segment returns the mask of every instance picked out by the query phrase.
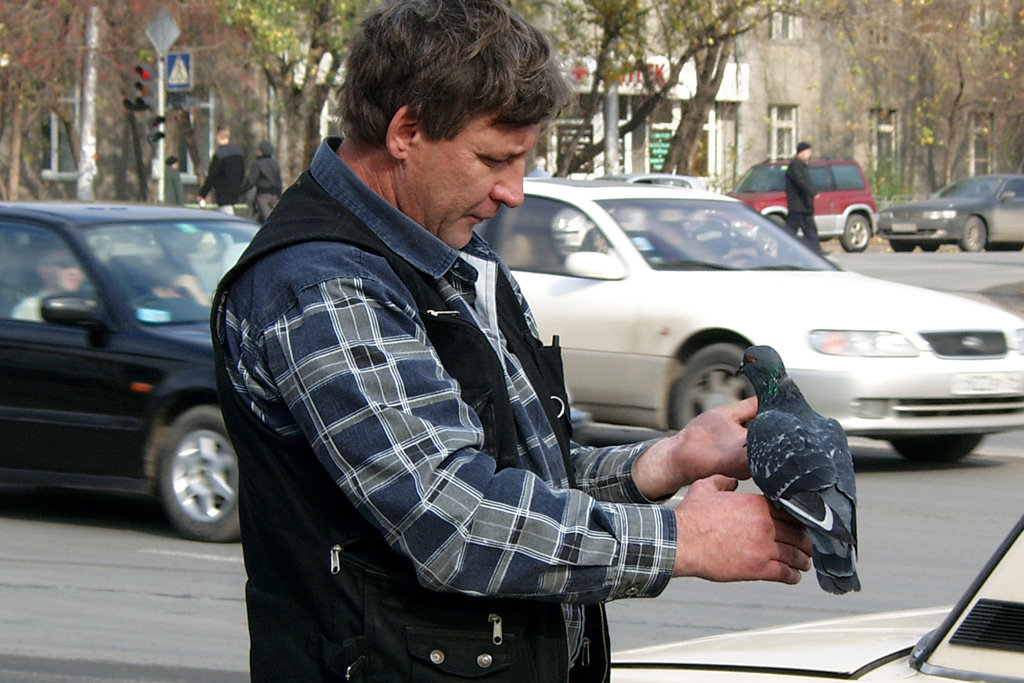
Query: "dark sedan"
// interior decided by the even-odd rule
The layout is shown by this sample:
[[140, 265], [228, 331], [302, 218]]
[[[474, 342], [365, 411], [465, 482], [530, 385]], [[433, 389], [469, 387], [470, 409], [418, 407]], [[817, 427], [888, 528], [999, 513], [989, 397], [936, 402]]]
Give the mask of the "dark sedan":
[[157, 497], [174, 527], [187, 538], [223, 542], [238, 538], [236, 458], [221, 417], [216, 396], [209, 326], [210, 298], [220, 276], [232, 265], [257, 230], [256, 223], [210, 211], [139, 205], [76, 203], [0, 203], [0, 435], [0, 482], [144, 492]]
[[1024, 175], [986, 175], [962, 178], [942, 188], [925, 200], [897, 205], [878, 213], [878, 233], [888, 241], [894, 251], [907, 252], [919, 246], [925, 251], [935, 251], [944, 243], [957, 244], [961, 250], [971, 252], [983, 250], [1018, 250], [1024, 247]]

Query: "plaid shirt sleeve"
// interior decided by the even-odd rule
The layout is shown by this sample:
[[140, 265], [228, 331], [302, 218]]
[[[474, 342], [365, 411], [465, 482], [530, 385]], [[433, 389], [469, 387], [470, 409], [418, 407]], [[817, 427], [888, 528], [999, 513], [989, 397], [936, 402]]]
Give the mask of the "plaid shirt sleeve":
[[[582, 490], [568, 490], [543, 470], [509, 468], [496, 473], [494, 460], [480, 451], [484, 434], [475, 413], [460, 399], [457, 383], [443, 370], [403, 286], [391, 272], [323, 280], [298, 289], [288, 307], [261, 325], [243, 318], [228, 298], [229, 354], [237, 388], [266, 422], [283, 434], [301, 429], [338, 485], [395, 550], [411, 558], [422, 583], [428, 587], [480, 595], [525, 596], [570, 603], [659, 594], [668, 582], [675, 554], [675, 523], [671, 510], [645, 502], [627, 474], [644, 445], [606, 449], [574, 448]], [[520, 449], [544, 449], [552, 438], [531, 438]]]

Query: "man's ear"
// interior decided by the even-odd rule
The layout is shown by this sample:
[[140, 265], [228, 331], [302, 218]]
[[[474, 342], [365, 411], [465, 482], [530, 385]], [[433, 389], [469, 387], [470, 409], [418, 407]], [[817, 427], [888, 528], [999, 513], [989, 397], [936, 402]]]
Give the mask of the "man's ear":
[[391, 121], [386, 134], [386, 146], [390, 155], [396, 159], [403, 159], [407, 158], [413, 147], [418, 143], [422, 136], [420, 120], [412, 116], [408, 106], [403, 106], [396, 112]]

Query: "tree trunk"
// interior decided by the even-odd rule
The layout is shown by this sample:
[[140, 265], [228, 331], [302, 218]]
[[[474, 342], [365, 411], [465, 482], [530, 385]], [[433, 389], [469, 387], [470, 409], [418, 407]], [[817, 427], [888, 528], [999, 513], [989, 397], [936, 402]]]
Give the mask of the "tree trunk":
[[95, 105], [97, 84], [97, 63], [99, 8], [93, 4], [89, 10], [86, 28], [86, 56], [82, 97], [82, 115], [81, 144], [78, 160], [78, 175], [76, 187], [76, 197], [80, 200], [92, 200], [94, 196], [94, 181], [96, 173], [96, 109]]
[[681, 120], [670, 142], [664, 166], [665, 172], [689, 175], [693, 174], [693, 164], [704, 127], [709, 113], [714, 106], [734, 44], [734, 38], [727, 38], [695, 56], [697, 71], [697, 90], [689, 101], [684, 102]]
[[23, 104], [19, 93], [15, 93], [11, 114], [10, 128], [11, 150], [10, 163], [8, 175], [7, 199], [11, 201], [18, 201], [20, 189], [21, 149], [23, 118]]

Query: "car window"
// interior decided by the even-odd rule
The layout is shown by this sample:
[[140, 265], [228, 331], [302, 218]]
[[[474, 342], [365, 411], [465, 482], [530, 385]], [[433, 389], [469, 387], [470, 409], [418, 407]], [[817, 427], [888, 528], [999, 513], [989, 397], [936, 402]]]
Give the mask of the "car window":
[[941, 198], [953, 198], [980, 199], [992, 197], [997, 190], [1001, 182], [999, 178], [985, 177], [969, 177], [960, 179], [939, 189], [934, 196]]
[[832, 175], [832, 167], [828, 165], [811, 165], [809, 169], [811, 180], [817, 192], [828, 192], [836, 190]]
[[612, 247], [599, 228], [580, 210], [566, 203], [541, 197], [527, 197], [517, 209], [504, 208], [480, 231], [510, 269], [566, 275], [565, 260], [569, 254], [581, 251], [612, 252]]
[[1024, 179], [1018, 178], [1014, 178], [1009, 180], [1003, 190], [1004, 194], [1009, 192], [1012, 193], [1015, 198], [1024, 198]]
[[815, 270], [832, 268], [831, 264], [814, 255], [801, 243], [772, 222], [738, 202], [665, 198], [629, 198], [625, 199], [601, 200], [597, 202], [619, 225], [637, 250], [652, 268], [659, 270], [708, 270], [774, 269]]
[[832, 167], [832, 172], [835, 183], [835, 189], [842, 191], [863, 191], [865, 188], [864, 179], [859, 167], [854, 164], [834, 164]]
[[740, 193], [767, 192], [779, 192], [785, 190], [785, 166], [773, 165], [757, 165], [750, 168], [737, 185], [735, 192]]
[[45, 299], [52, 296], [75, 295], [94, 299], [92, 285], [80, 260], [59, 236], [43, 228], [12, 223], [0, 223], [0, 318], [43, 323], [42, 306]]
[[219, 279], [235, 262], [251, 238], [251, 231], [230, 222], [205, 221], [159, 221], [93, 226], [86, 234], [85, 241], [97, 261], [109, 273], [120, 296], [130, 307], [135, 318], [144, 323], [153, 324], [208, 321], [212, 295]]

